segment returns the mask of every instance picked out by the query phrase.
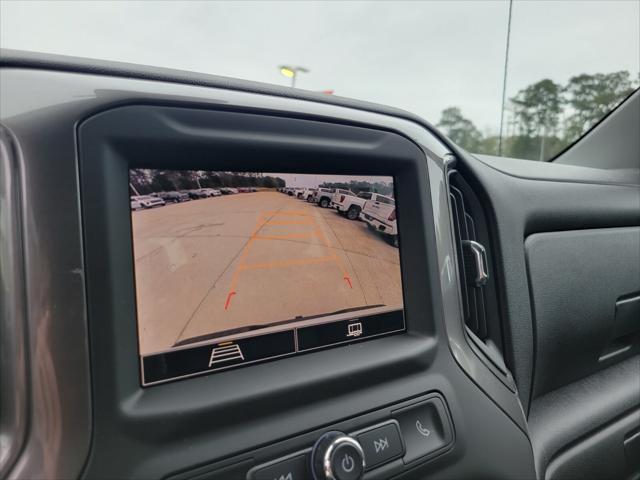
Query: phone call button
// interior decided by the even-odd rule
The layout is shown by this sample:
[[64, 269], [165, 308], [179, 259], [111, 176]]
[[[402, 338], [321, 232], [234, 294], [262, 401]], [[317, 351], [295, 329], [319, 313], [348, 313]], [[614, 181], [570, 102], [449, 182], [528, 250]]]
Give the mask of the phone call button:
[[405, 442], [406, 452], [403, 458], [404, 463], [410, 463], [424, 457], [445, 449], [453, 441], [453, 433], [449, 417], [444, 403], [438, 396], [423, 402], [394, 411], [392, 415], [399, 423], [401, 432]]

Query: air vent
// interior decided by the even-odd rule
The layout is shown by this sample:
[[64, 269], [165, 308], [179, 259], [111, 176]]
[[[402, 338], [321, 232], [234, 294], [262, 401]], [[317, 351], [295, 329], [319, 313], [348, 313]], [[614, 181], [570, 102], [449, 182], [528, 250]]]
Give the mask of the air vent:
[[489, 226], [481, 203], [475, 191], [457, 170], [453, 169], [448, 172], [450, 203], [454, 237], [456, 247], [464, 320], [469, 344], [476, 349], [476, 353], [491, 367], [496, 375], [512, 391], [516, 390], [512, 377], [503, 359], [502, 329], [499, 312], [496, 277], [490, 273], [491, 257]]
[[461, 289], [463, 300], [464, 315], [465, 323], [472, 332], [482, 340], [486, 340], [488, 335], [486, 298], [484, 289], [489, 275], [485, 248], [477, 234], [476, 223], [462, 189], [456, 186], [456, 172], [451, 172], [450, 177], [450, 198], [458, 261], [459, 274], [461, 279]]

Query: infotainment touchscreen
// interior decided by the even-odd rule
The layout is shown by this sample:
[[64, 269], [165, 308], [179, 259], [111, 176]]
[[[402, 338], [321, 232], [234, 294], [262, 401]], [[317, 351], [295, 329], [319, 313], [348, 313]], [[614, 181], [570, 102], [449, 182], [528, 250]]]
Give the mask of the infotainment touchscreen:
[[146, 386], [203, 374], [217, 372], [399, 332], [405, 330], [397, 213], [393, 177], [313, 174], [131, 169], [129, 182], [138, 330], [142, 383]]

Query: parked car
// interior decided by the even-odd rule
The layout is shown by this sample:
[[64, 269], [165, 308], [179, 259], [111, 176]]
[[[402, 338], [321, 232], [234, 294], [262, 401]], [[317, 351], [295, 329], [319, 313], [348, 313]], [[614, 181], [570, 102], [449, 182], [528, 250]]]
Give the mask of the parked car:
[[320, 207], [325, 208], [329, 207], [333, 193], [334, 193], [335, 189], [329, 188], [319, 187], [317, 193], [316, 191], [313, 197], [313, 201], [319, 205]]
[[191, 199], [197, 199], [206, 198], [206, 194], [198, 189], [191, 189], [189, 190], [182, 190], [179, 192], [185, 194]]
[[195, 190], [201, 195], [201, 198], [208, 198], [212, 196], [211, 189], [205, 188], [200, 188]]
[[371, 192], [359, 192], [356, 196], [344, 194], [341, 194], [333, 205], [339, 212], [347, 216], [351, 220], [359, 219], [359, 215], [363, 208], [365, 203], [369, 201], [384, 201], [389, 198], [380, 194]]
[[156, 197], [149, 195], [139, 195], [137, 196], [132, 196], [131, 199], [132, 202], [135, 201], [139, 203], [142, 208], [151, 208], [165, 205], [165, 201], [161, 198]]
[[196, 190], [204, 197], [202, 198], [208, 198], [212, 196], [213, 196], [212, 191], [212, 189], [204, 188], [200, 188]]
[[360, 218], [367, 223], [368, 227], [385, 235], [392, 245], [396, 247], [399, 245], [395, 202], [393, 198], [387, 196], [376, 194], [376, 197], [369, 200], [365, 203], [360, 214]]
[[191, 200], [190, 199], [189, 195], [181, 192], [175, 191], [169, 192], [162, 192], [158, 195], [167, 203], [179, 203]]
[[140, 201], [131, 197], [130, 200], [130, 206], [131, 210], [135, 211], [136, 210], [142, 209], [143, 207]]
[[239, 193], [248, 193], [252, 190], [248, 187], [241, 187], [237, 189]]

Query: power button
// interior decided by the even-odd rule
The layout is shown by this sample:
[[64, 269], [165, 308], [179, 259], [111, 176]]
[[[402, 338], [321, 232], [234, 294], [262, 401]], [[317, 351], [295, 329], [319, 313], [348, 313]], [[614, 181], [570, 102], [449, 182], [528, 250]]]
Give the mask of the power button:
[[312, 451], [311, 462], [312, 469], [315, 480], [357, 480], [361, 479], [365, 468], [365, 462], [363, 449], [357, 440], [341, 432], [335, 431], [331, 431], [326, 433], [318, 439]]
[[362, 477], [363, 469], [363, 458], [359, 450], [353, 445], [346, 443], [342, 443], [334, 450], [331, 459], [333, 473], [336, 480], [357, 480]]

